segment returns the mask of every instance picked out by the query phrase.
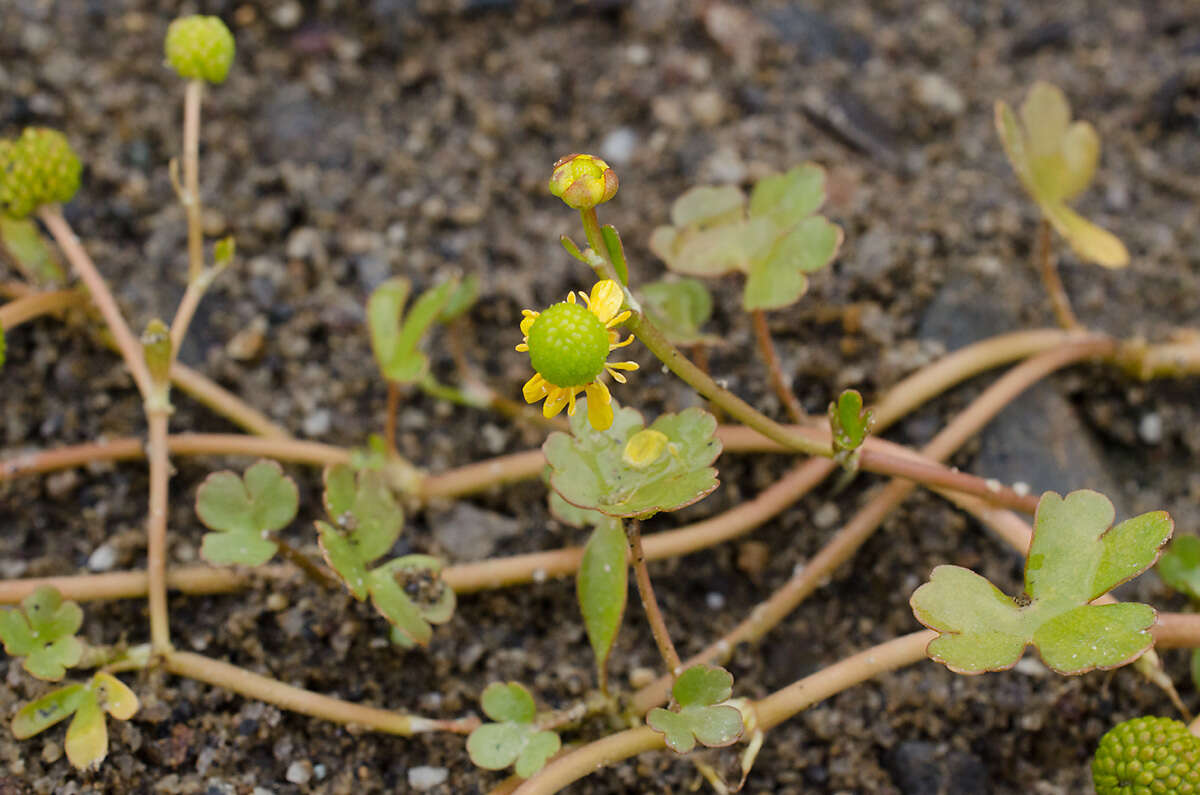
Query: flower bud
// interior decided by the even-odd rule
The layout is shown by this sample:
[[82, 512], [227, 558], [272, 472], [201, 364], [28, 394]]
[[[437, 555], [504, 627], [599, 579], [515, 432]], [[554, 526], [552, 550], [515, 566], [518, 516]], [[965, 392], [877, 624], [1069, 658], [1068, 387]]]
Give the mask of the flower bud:
[[562, 199], [569, 207], [582, 210], [592, 208], [611, 199], [618, 190], [618, 180], [616, 174], [603, 160], [587, 154], [571, 154], [555, 162], [553, 174], [549, 182], [549, 190], [553, 195]]
[[31, 127], [24, 129], [20, 137], [13, 141], [0, 141], [0, 212], [17, 219], [24, 218], [43, 205], [69, 201], [79, 188], [82, 166], [66, 138], [61, 132], [52, 129]]

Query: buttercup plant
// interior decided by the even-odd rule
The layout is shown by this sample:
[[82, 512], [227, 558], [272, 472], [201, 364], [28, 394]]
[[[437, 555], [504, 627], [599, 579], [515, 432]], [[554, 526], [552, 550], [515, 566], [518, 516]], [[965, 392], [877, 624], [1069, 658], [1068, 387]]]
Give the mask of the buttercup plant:
[[[565, 301], [513, 318], [512, 338], [487, 349], [517, 348], [535, 373], [521, 386], [491, 387], [472, 367], [462, 337], [484, 281], [467, 274], [420, 287], [411, 275], [386, 277], [366, 297], [364, 334], [388, 393], [380, 432], [353, 449], [304, 441], [177, 359], [200, 300], [218, 277], [239, 267], [231, 237], [206, 247], [198, 176], [201, 91], [226, 81], [234, 62], [234, 37], [216, 17], [187, 17], [169, 25], [164, 46], [168, 65], [185, 80], [182, 160], [168, 167], [187, 218], [188, 285], [171, 323], [153, 319], [136, 337], [108, 286], [58, 206], [78, 191], [81, 165], [63, 133], [35, 127], [0, 143], [0, 236], [28, 282], [19, 296], [0, 307], [0, 328], [8, 334], [34, 318], [84, 306], [123, 360], [143, 401], [146, 436], [18, 455], [0, 462], [0, 481], [101, 460], [148, 459], [147, 571], [0, 582], [0, 601], [21, 605], [0, 612], [0, 640], [15, 666], [9, 676], [62, 682], [73, 668], [97, 668], [91, 679], [38, 692], [11, 717], [14, 736], [25, 740], [71, 717], [64, 744], [69, 763], [82, 770], [98, 766], [107, 753], [106, 717], [133, 718], [139, 698], [115, 673], [156, 669], [321, 719], [400, 736], [437, 731], [465, 736], [464, 752], [482, 771], [514, 770], [496, 792], [553, 793], [603, 766], [654, 749], [685, 755], [719, 791], [729, 787], [696, 749], [735, 746], [744, 783], [772, 729], [825, 697], [896, 668], [930, 658], [961, 674], [1011, 669], [1032, 644], [1050, 669], [1065, 676], [1132, 664], [1152, 682], [1173, 687], [1156, 647], [1200, 647], [1200, 620], [1140, 603], [1117, 603], [1108, 592], [1153, 565], [1174, 527], [1165, 511], [1117, 521], [1109, 498], [1090, 490], [1035, 496], [941, 463], [1021, 392], [1065, 366], [1099, 360], [1141, 374], [1191, 376], [1200, 371], [1200, 349], [1194, 342], [1126, 343], [1101, 333], [1046, 329], [1005, 334], [948, 354], [868, 402], [855, 388], [839, 391], [822, 418], [806, 414], [776, 353], [765, 312], [793, 307], [840, 250], [844, 230], [824, 215], [826, 171], [810, 162], [763, 177], [746, 194], [738, 185], [698, 186], [679, 197], [648, 245], [675, 274], [658, 282], [636, 278], [616, 228], [600, 223], [598, 207], [617, 197], [617, 172], [594, 155], [572, 154], [552, 166], [547, 191], [579, 214], [587, 246], [560, 238], [569, 255], [586, 266]], [[271, 576], [276, 555], [309, 577], [312, 588], [341, 590], [373, 607], [397, 654], [422, 654], [471, 592], [574, 574], [576, 601], [596, 669], [595, 686], [566, 699], [535, 682], [501, 681], [476, 688], [480, 708], [449, 716], [419, 715], [320, 694], [174, 644], [167, 585], [192, 593], [225, 593]], [[911, 596], [914, 631], [832, 664], [758, 699], [724, 667], [738, 645], [759, 641], [832, 575], [918, 485], [944, 495], [1025, 555], [1025, 593], [1015, 598], [965, 566], [939, 565]], [[892, 478], [769, 598], [708, 645], [691, 636], [677, 645], [681, 622], [656, 596], [650, 563], [711, 547], [744, 534], [785, 510], [840, 467]], [[996, 118], [1013, 167], [1045, 215], [1081, 255], [1113, 267], [1120, 242], [1066, 207], [1095, 175], [1100, 136], [1071, 117], [1061, 91], [1037, 83], [1017, 117], [1001, 103]], [[583, 545], [470, 562], [439, 559], [404, 524], [434, 502], [542, 476], [553, 516], [576, 529]], [[397, 450], [397, 412], [413, 392], [504, 415], [548, 433], [541, 448], [431, 474]], [[1149, 718], [1120, 725], [1101, 742], [1093, 766], [1098, 792], [1179, 791], [1200, 777], [1194, 741], [1183, 724]], [[745, 275], [741, 298], [787, 425], [740, 398], [677, 347], [726, 344], [710, 324], [714, 299], [701, 280], [734, 271]], [[662, 515], [694, 505], [721, 488], [722, 455], [784, 451], [803, 459], [761, 493], [700, 521], [661, 532]], [[203, 566], [167, 567], [171, 491], [171, 456], [218, 455], [250, 459], [246, 469], [212, 471], [194, 492]], [[890, 425], [957, 383], [1008, 363], [1016, 363], [917, 452], [881, 438]], [[94, 647], [79, 638], [82, 599], [147, 597], [146, 643]], [[639, 362], [609, 360], [615, 351], [655, 359], [708, 403], [651, 415], [636, 407], [636, 383], [613, 399], [608, 381], [623, 383]], [[660, 660], [634, 690], [608, 676], [628, 601], [630, 571]], [[175, 388], [245, 429], [247, 434], [168, 434]], [[320, 517], [302, 545], [290, 540], [303, 505], [315, 503], [283, 465], [319, 468], [323, 482]], [[1193, 588], [1195, 555], [1180, 538], [1159, 567], [1177, 589]], [[65, 279], [43, 227], [87, 291], [56, 288]], [[449, 382], [430, 349], [444, 341], [453, 351], [457, 383]], [[1032, 530], [1017, 513], [1034, 514]]]

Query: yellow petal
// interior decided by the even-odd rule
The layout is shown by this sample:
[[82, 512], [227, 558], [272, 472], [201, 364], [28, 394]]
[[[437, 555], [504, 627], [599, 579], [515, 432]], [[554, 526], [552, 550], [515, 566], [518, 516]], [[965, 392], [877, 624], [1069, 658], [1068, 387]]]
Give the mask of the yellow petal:
[[606, 326], [609, 328], [619, 325], [627, 320], [632, 314], [630, 310], [625, 310], [606, 322]]
[[542, 409], [545, 418], [552, 418], [558, 415], [566, 405], [571, 394], [571, 390], [560, 388], [555, 388], [549, 391]]
[[614, 417], [611, 401], [611, 395], [605, 385], [595, 382], [586, 386], [588, 416], [589, 422], [594, 429], [603, 431], [611, 427]]
[[614, 331], [610, 331], [610, 343], [609, 350], [615, 350], [615, 349], [627, 346], [633, 342], [635, 336], [631, 335], [622, 341], [618, 341], [620, 336], [618, 332]]
[[536, 320], [538, 316], [527, 316], [520, 322], [520, 330], [525, 337], [528, 337], [529, 331]]
[[589, 308], [596, 317], [603, 323], [607, 323], [617, 315], [624, 301], [624, 294], [619, 284], [613, 280], [602, 280], [594, 285], [590, 295]]
[[547, 393], [547, 383], [540, 373], [536, 373], [523, 386], [523, 395], [527, 403], [533, 403], [545, 396]]
[[620, 362], [606, 363], [606, 367], [609, 368], [619, 370], [634, 371], [639, 369], [639, 366], [637, 362], [629, 361]]
[[576, 398], [576, 393], [574, 389], [568, 389], [568, 416], [574, 417], [577, 407]]
[[529, 347], [527, 343], [524, 342], [515, 346], [515, 350], [518, 352], [529, 352]]
[[574, 292], [569, 292], [567, 298], [567, 302], [572, 304], [576, 304], [576, 296]]

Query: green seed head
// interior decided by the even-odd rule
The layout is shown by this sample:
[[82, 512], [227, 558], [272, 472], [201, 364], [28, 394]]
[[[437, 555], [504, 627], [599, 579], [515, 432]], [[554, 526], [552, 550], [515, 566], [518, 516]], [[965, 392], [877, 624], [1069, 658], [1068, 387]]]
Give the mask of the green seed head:
[[235, 45], [233, 36], [222, 20], [214, 16], [193, 15], [176, 19], [168, 27], [164, 48], [168, 63], [181, 77], [191, 80], [202, 80], [215, 84], [222, 83], [226, 79], [235, 54]]
[[16, 141], [0, 141], [0, 211], [9, 216], [20, 219], [29, 215], [42, 205], [69, 201], [79, 188], [82, 166], [64, 135], [56, 130], [44, 128], [26, 128]]
[[1092, 762], [1093, 779], [1097, 795], [1156, 795], [1160, 793], [1176, 795], [1200, 795], [1200, 739], [1190, 733], [1185, 724], [1171, 719], [1155, 717], [1141, 717], [1121, 723], [1111, 729], [1102, 737]]
[[551, 384], [560, 387], [581, 387], [593, 381], [603, 370], [609, 350], [609, 339], [607, 329], [592, 312], [577, 303], [561, 302], [550, 307], [540, 314], [529, 329], [528, 344], [532, 367]]

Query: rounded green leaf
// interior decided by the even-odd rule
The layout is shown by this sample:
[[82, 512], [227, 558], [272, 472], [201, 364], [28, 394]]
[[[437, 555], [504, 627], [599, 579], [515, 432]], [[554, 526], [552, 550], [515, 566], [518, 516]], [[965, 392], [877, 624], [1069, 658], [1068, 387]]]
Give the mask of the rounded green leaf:
[[1135, 603], [1083, 605], [1046, 621], [1034, 632], [1033, 641], [1047, 667], [1063, 674], [1077, 674], [1096, 669], [1110, 669], [1124, 665], [1136, 659], [1153, 645], [1153, 638], [1148, 629], [1156, 622], [1156, 611], [1148, 605]]
[[78, 604], [69, 601], [64, 602], [59, 591], [51, 586], [40, 586], [22, 601], [20, 609], [0, 609], [0, 636], [7, 654], [16, 657], [24, 657], [23, 666], [32, 676], [48, 681], [59, 681], [65, 674], [66, 668], [76, 665], [82, 656], [83, 644], [74, 636], [82, 624], [83, 614]]
[[89, 686], [96, 695], [101, 708], [118, 720], [128, 720], [136, 713], [139, 707], [139, 702], [133, 691], [119, 679], [107, 672], [101, 671], [94, 674]]
[[561, 740], [557, 733], [548, 730], [538, 732], [529, 737], [527, 744], [520, 753], [515, 766], [515, 774], [523, 778], [529, 778], [540, 770], [551, 756], [558, 752], [561, 747]]
[[677, 227], [692, 225], [706, 226], [719, 224], [741, 218], [746, 196], [735, 186], [725, 186], [699, 186], [690, 189], [676, 199], [672, 206], [671, 213], [672, 224]]
[[816, 212], [825, 201], [825, 170], [814, 163], [805, 163], [784, 173], [765, 177], [757, 182], [750, 197], [749, 212], [751, 216], [771, 216], [778, 224], [790, 225]]
[[536, 709], [532, 696], [524, 686], [517, 682], [502, 683], [493, 681], [484, 691], [481, 697], [481, 706], [486, 715], [496, 721], [509, 721], [528, 724], [534, 720]]
[[513, 764], [527, 745], [529, 738], [529, 727], [510, 722], [484, 724], [472, 731], [468, 738], [466, 746], [471, 760], [479, 767], [490, 770], [501, 770]]
[[743, 295], [743, 306], [746, 310], [782, 308], [795, 303], [807, 289], [807, 273], [827, 266], [837, 254], [843, 239], [842, 229], [821, 216], [813, 216], [802, 220], [783, 233], [772, 246], [750, 260], [747, 282]]
[[698, 705], [711, 705], [728, 699], [732, 692], [733, 677], [728, 671], [718, 666], [701, 664], [690, 667], [678, 677], [672, 688], [673, 698], [683, 707]]
[[712, 315], [713, 302], [710, 292], [701, 281], [693, 278], [680, 278], [672, 280], [663, 280], [645, 285], [638, 291], [642, 306], [655, 325], [675, 344], [715, 343], [720, 340], [717, 336], [703, 334], [699, 329]]

